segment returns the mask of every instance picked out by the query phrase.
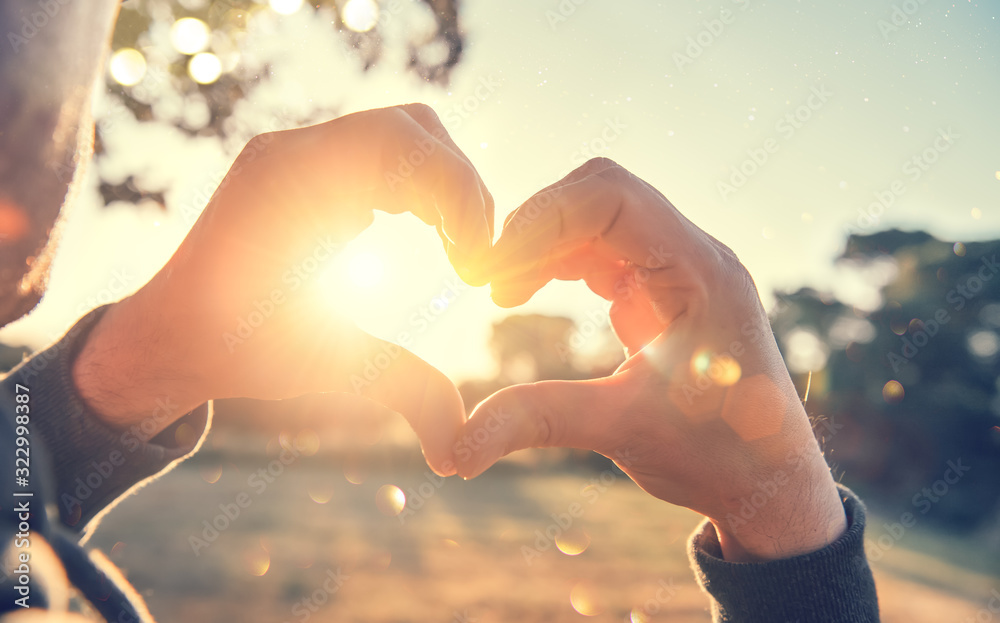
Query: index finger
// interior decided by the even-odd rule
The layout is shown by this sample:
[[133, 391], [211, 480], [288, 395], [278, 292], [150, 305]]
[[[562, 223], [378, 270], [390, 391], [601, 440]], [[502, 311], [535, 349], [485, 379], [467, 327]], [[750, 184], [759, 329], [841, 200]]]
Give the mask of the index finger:
[[[596, 169], [588, 163], [583, 175], [567, 176], [564, 184], [552, 186], [536, 194], [512, 214], [491, 253], [489, 262], [495, 296], [509, 290], [524, 292], [527, 285], [529, 296], [557, 272], [551, 267], [565, 264], [564, 259], [587, 247], [604, 249], [614, 259], [650, 269], [669, 269], [676, 251], [690, 246], [691, 224], [661, 195], [650, 186], [616, 164]], [[575, 278], [587, 277], [582, 273]]]
[[418, 150], [410, 150], [405, 157], [414, 170], [413, 176], [424, 183], [423, 193], [430, 191], [434, 207], [440, 216], [439, 231], [450, 259], [462, 278], [473, 285], [483, 285], [487, 281], [481, 276], [480, 263], [490, 248], [493, 236], [494, 200], [471, 161], [454, 142], [432, 108], [422, 104], [410, 104], [399, 107], [422, 131], [421, 136], [412, 142]]

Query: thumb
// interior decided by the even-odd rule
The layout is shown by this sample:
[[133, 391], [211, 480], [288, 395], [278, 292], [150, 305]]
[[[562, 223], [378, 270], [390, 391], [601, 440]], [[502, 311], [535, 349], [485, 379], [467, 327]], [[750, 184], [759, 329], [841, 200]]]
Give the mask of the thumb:
[[357, 394], [383, 405], [403, 416], [417, 435], [425, 458], [431, 469], [441, 476], [449, 476], [456, 473], [453, 451], [454, 443], [465, 421], [466, 414], [463, 401], [455, 385], [446, 375], [404, 348], [366, 334], [362, 334], [366, 343], [363, 351], [365, 355], [355, 358], [351, 370], [344, 370], [341, 378], [348, 384], [342, 390]]
[[616, 428], [617, 410], [611, 407], [610, 401], [616, 392], [613, 386], [620, 381], [612, 377], [582, 381], [547, 381], [511, 386], [497, 392], [478, 405], [466, 423], [454, 450], [459, 475], [467, 479], [476, 477], [504, 456], [517, 450], [532, 447], [570, 447], [599, 451], [614, 445], [612, 437]]

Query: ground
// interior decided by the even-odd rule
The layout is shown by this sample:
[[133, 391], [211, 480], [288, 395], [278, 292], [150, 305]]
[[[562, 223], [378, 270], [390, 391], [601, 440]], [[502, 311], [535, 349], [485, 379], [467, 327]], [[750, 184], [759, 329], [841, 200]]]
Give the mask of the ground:
[[[285, 456], [288, 466], [273, 462], [278, 446], [272, 441], [269, 455], [247, 451], [239, 455], [210, 448], [120, 504], [104, 521], [91, 542], [108, 553], [147, 599], [152, 612], [160, 621], [322, 622], [554, 623], [589, 620], [709, 622], [707, 599], [695, 583], [686, 558], [686, 540], [699, 519], [694, 513], [654, 500], [617, 471], [589, 462], [539, 462], [537, 455], [499, 465], [472, 482], [434, 477], [411, 450], [384, 451], [374, 460], [323, 452], [310, 456]], [[976, 560], [975, 544], [913, 529], [873, 562], [884, 622], [965, 622], [986, 606], [991, 591], [1000, 587], [993, 563]], [[392, 517], [392, 498], [378, 492], [387, 483], [402, 488], [408, 498], [404, 513]], [[874, 517], [870, 525], [880, 527], [883, 520]]]

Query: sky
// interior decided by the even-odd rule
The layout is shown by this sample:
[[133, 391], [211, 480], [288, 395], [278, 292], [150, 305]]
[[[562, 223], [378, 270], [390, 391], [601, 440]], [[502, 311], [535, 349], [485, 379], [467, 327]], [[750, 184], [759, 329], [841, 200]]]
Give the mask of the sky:
[[[767, 306], [774, 291], [812, 286], [865, 309], [878, 305], [876, 286], [848, 267], [833, 265], [848, 232], [871, 233], [886, 228], [923, 229], [948, 241], [984, 240], [1000, 236], [1000, 7], [997, 2], [681, 0], [657, 3], [640, 0], [551, 0], [539, 2], [468, 0], [461, 4], [468, 47], [448, 89], [423, 83], [391, 55], [366, 74], [329, 25], [330, 15], [304, 7], [286, 16], [262, 6], [239, 47], [219, 54], [225, 70], [249, 72], [267, 62], [272, 72], [236, 107], [232, 122], [247, 130], [236, 140], [194, 139], [163, 122], [138, 124], [103, 92], [95, 97], [108, 154], [90, 170], [88, 185], [65, 223], [47, 298], [30, 316], [0, 331], [0, 342], [39, 347], [54, 339], [90, 308], [137, 290], [161, 267], [183, 238], [241, 146], [251, 133], [288, 127], [288, 119], [326, 108], [349, 112], [414, 101], [432, 105], [496, 198], [498, 230], [505, 214], [592, 156], [609, 156], [656, 187], [695, 223], [731, 247], [753, 274]], [[331, 304], [374, 334], [390, 340], [404, 330], [414, 338], [411, 349], [456, 380], [488, 376], [496, 370], [488, 346], [491, 324], [512, 312], [566, 315], [580, 322], [599, 317], [606, 305], [579, 283], [552, 283], [521, 308], [503, 311], [489, 300], [488, 288], [467, 288], [456, 279], [435, 232], [412, 217], [378, 214], [375, 223], [346, 249], [330, 272]], [[107, 179], [131, 175], [166, 190], [167, 209], [119, 204], [103, 208], [96, 189], [98, 168]], [[159, 118], [200, 115], [204, 107], [175, 95], [151, 70], [143, 80]], [[408, 29], [428, 27], [417, 2], [385, 0], [381, 19], [388, 41]], [[170, 56], [169, 20], [153, 30], [144, 54]]]

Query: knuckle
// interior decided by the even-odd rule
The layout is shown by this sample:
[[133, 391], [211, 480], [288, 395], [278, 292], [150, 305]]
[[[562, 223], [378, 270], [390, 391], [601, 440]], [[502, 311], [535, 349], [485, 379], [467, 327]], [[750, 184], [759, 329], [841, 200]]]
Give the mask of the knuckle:
[[437, 114], [431, 106], [421, 102], [413, 102], [398, 106], [405, 112], [413, 116], [418, 116], [436, 120], [438, 119]]
[[594, 172], [598, 172], [606, 169], [621, 168], [619, 164], [611, 159], [603, 156], [599, 156], [590, 159], [582, 166]]
[[559, 419], [552, 407], [551, 401], [547, 399], [547, 382], [541, 382], [532, 385], [534, 395], [531, 399], [531, 403], [536, 407], [530, 411], [532, 415], [530, 424], [533, 428], [533, 433], [534, 447], [549, 447], [558, 443], [560, 438]]

